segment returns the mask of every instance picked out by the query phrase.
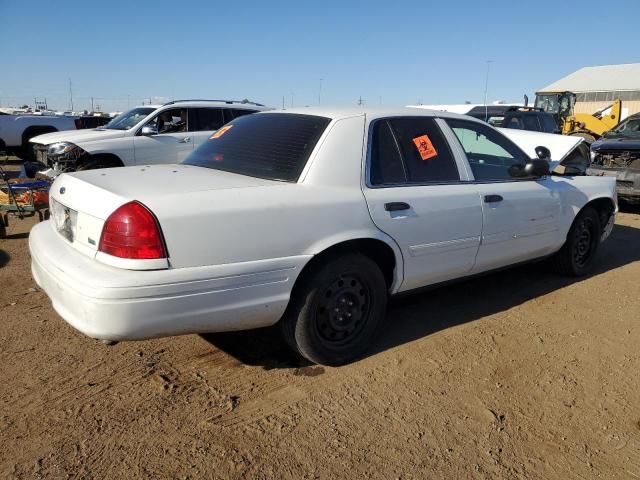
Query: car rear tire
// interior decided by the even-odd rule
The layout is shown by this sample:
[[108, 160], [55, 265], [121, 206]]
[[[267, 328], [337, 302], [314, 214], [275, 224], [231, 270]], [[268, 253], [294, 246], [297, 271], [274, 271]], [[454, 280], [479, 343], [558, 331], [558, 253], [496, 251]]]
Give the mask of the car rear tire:
[[567, 236], [566, 241], [562, 248], [551, 258], [552, 265], [555, 271], [564, 275], [573, 276], [581, 276], [585, 275], [591, 271], [597, 251], [599, 246], [602, 233], [602, 227], [600, 223], [600, 217], [596, 211], [590, 207], [586, 207], [577, 215]]
[[361, 356], [368, 348], [385, 314], [387, 302], [387, 287], [383, 274], [377, 264], [362, 254], [353, 253], [334, 258], [322, 265], [306, 273], [294, 289], [290, 303], [280, 324], [285, 341], [302, 356], [314, 363], [335, 366], [347, 363]]

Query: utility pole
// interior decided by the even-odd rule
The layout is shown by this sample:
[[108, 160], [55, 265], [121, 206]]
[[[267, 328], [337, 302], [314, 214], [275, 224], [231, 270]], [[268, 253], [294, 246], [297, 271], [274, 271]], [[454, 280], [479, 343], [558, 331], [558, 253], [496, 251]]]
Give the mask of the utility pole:
[[282, 99], [282, 110], [285, 110], [285, 97], [283, 94]]
[[362, 106], [364, 105], [364, 101], [363, 101], [361, 96], [360, 96], [358, 101], [357, 104], [358, 106]]
[[72, 82], [70, 78], [69, 79], [69, 85], [70, 103], [70, 109], [72, 113], [74, 110], [73, 98], [72, 87]]
[[291, 92], [291, 108], [295, 107], [294, 106], [294, 92]]
[[324, 79], [320, 78], [319, 83], [318, 104], [319, 106], [321, 103], [322, 84], [323, 80]]
[[93, 114], [94, 110], [94, 97], [91, 97], [91, 111]]
[[488, 118], [488, 108], [487, 103], [488, 87], [490, 64], [494, 62], [492, 60], [488, 60], [486, 61], [487, 65], [485, 83], [484, 97], [485, 115], [485, 122]]

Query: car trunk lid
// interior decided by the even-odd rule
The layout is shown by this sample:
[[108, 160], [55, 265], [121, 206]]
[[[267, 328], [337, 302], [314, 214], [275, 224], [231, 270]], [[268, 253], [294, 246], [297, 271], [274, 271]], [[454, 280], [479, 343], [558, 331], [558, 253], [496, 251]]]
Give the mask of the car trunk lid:
[[[98, 250], [100, 238], [105, 221], [116, 209], [126, 203], [134, 200], [151, 207], [162, 198], [164, 204], [168, 200], [187, 209], [199, 208], [190, 199], [190, 194], [207, 191], [255, 187], [269, 185], [281, 185], [282, 182], [260, 179], [201, 167], [175, 164], [102, 169], [60, 175], [51, 187], [50, 202], [52, 221], [55, 228], [72, 246], [85, 255], [95, 256]], [[152, 212], [157, 215], [162, 228], [162, 212]]]

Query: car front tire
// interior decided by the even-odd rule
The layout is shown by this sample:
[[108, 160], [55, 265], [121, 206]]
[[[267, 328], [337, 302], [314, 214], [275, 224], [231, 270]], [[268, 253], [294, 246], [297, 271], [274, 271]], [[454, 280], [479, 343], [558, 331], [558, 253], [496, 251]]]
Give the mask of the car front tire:
[[602, 227], [600, 223], [600, 217], [596, 211], [590, 207], [585, 207], [576, 217], [567, 236], [567, 240], [561, 249], [551, 259], [552, 265], [557, 272], [565, 275], [578, 277], [585, 275], [591, 271], [597, 251], [599, 246], [602, 233]]
[[294, 290], [290, 304], [281, 322], [282, 333], [288, 344], [302, 356], [314, 363], [335, 366], [347, 363], [363, 355], [368, 348], [385, 314], [387, 302], [387, 286], [379, 266], [368, 257], [361, 254], [353, 253], [336, 257], [306, 273]]

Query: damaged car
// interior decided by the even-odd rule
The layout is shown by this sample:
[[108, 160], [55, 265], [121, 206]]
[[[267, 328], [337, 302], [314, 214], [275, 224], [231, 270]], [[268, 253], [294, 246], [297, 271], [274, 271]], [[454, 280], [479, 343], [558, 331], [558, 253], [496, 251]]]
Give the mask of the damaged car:
[[629, 117], [613, 129], [605, 133], [603, 137], [592, 144], [591, 149], [592, 162], [587, 174], [594, 175], [615, 177], [618, 197], [630, 204], [640, 204], [640, 114], [636, 114]]

